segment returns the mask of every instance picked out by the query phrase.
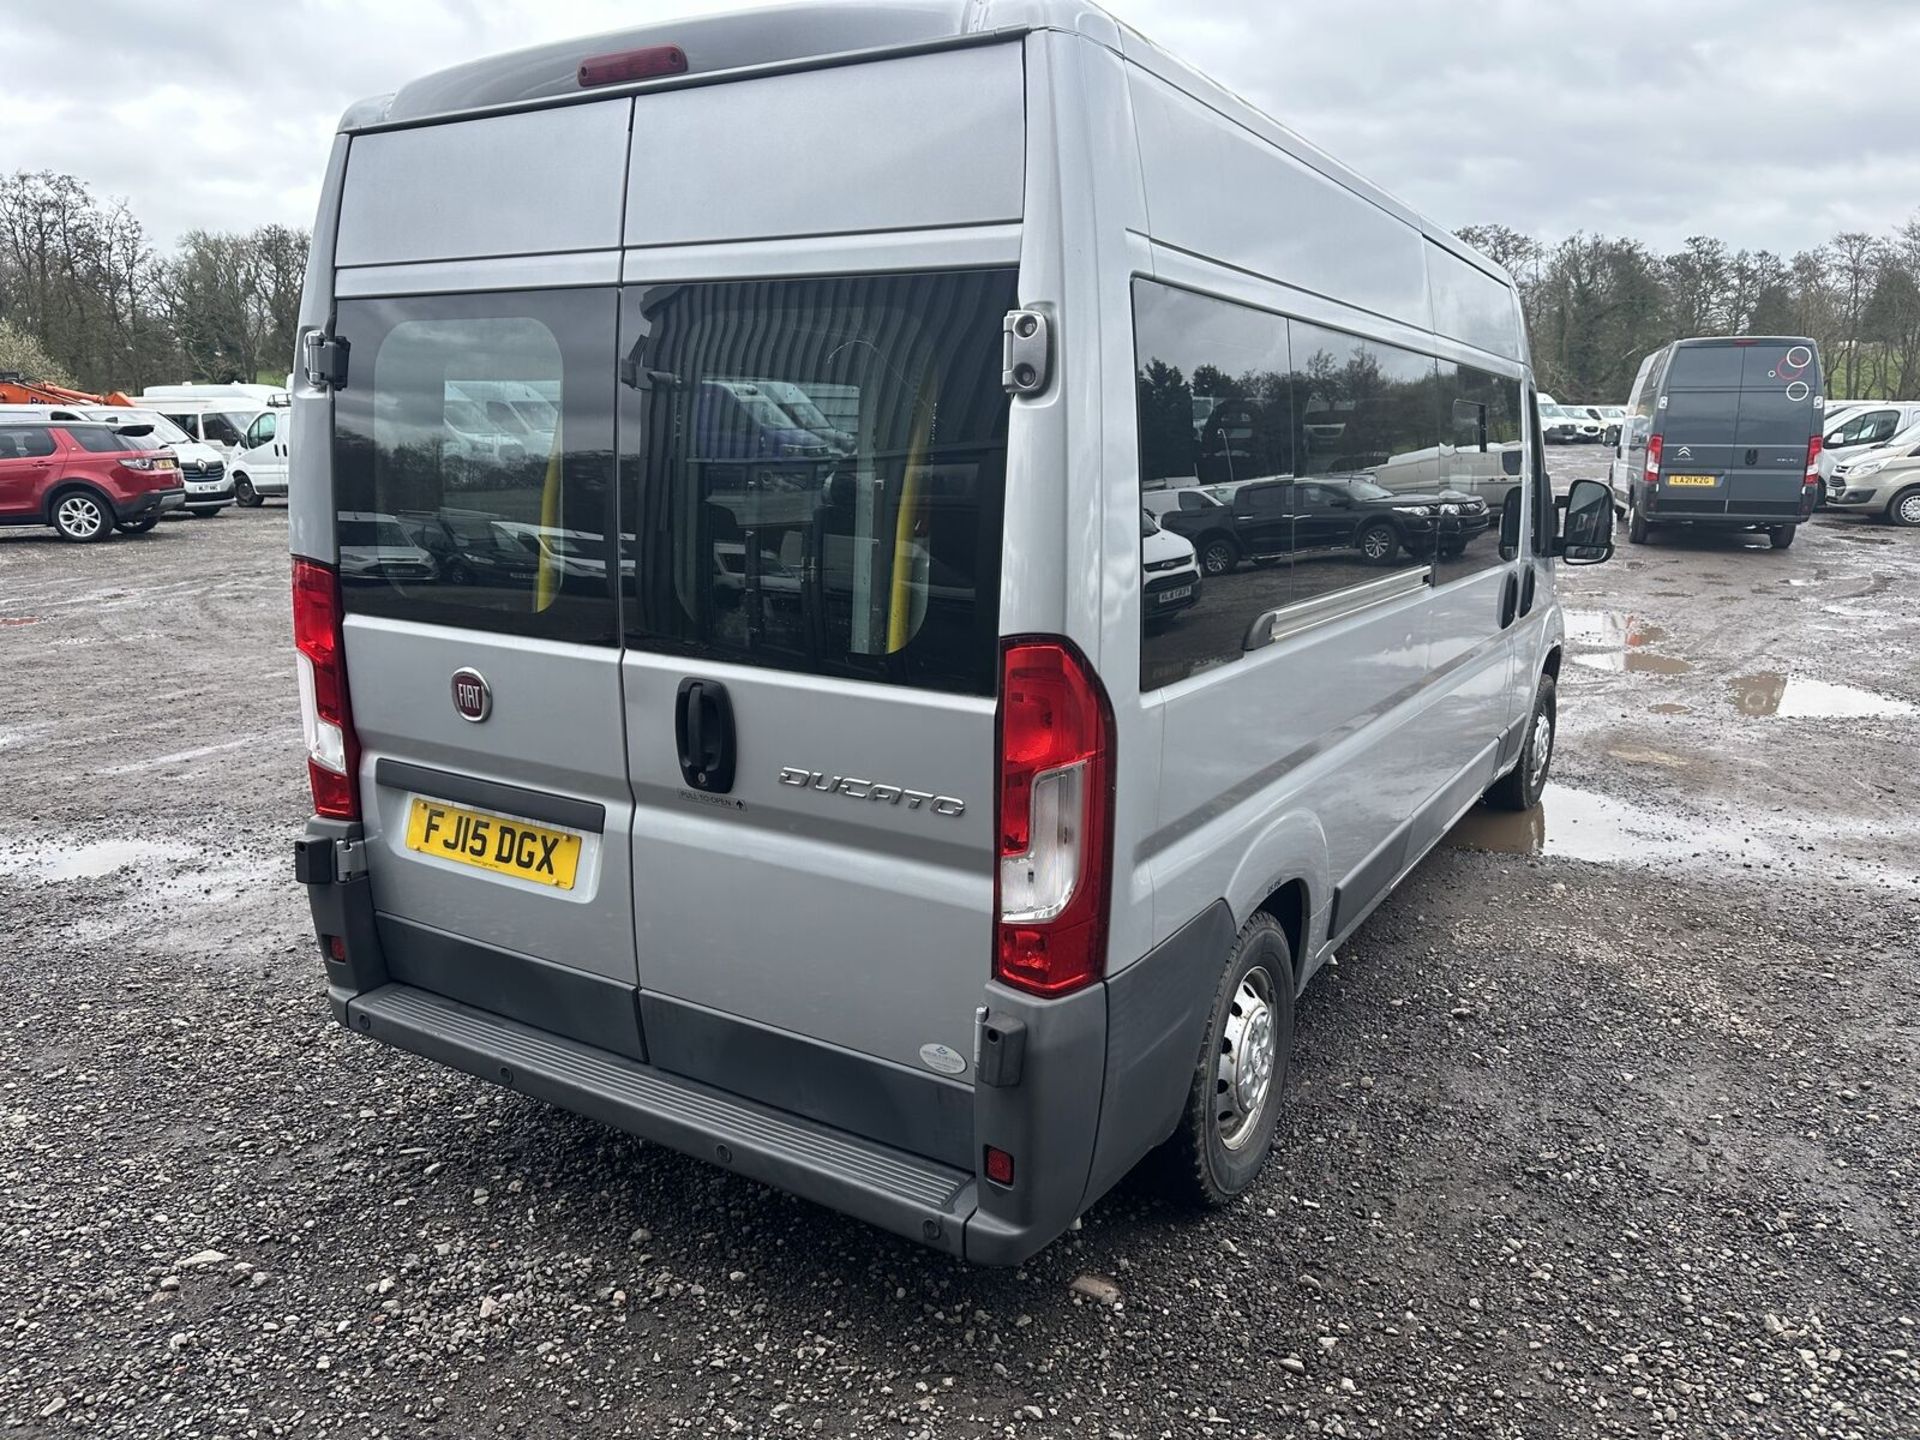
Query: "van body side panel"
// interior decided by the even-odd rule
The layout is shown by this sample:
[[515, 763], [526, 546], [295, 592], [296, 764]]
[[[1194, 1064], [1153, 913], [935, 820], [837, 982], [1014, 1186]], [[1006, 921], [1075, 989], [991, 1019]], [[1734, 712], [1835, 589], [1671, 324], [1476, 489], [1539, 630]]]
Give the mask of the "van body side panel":
[[306, 335], [327, 329], [333, 315], [333, 255], [350, 140], [344, 134], [334, 137], [324, 176], [302, 292], [295, 352], [291, 359], [293, 382], [290, 398], [289, 429], [296, 425], [316, 442], [289, 448], [288, 522], [290, 553], [331, 564], [336, 555], [332, 475], [332, 394], [311, 384], [305, 375], [302, 352]]
[[[1154, 240], [1425, 329], [1432, 323], [1421, 234], [1402, 219], [1335, 182], [1161, 80], [1135, 68], [1130, 78]], [[1221, 175], [1235, 177], [1230, 198], [1219, 193]]]
[[620, 241], [628, 125], [633, 101], [621, 99], [355, 136], [346, 173], [335, 264], [347, 266], [616, 248]]
[[1021, 45], [1014, 43], [880, 61], [849, 69], [817, 70], [638, 97], [634, 110], [635, 128], [624, 243], [636, 246], [1003, 222], [1020, 218], [1023, 151]]

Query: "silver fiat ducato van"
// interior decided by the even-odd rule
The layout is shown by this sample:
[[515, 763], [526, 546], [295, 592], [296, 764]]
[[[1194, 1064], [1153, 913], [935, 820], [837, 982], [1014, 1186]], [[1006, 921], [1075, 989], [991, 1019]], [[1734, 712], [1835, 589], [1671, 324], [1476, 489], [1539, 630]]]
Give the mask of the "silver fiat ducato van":
[[[349, 109], [332, 147], [303, 302], [289, 509], [298, 667], [315, 814], [299, 847], [334, 1015], [349, 1028], [988, 1264], [1032, 1255], [1150, 1153], [1203, 1202], [1245, 1193], [1269, 1151], [1290, 1056], [1295, 993], [1469, 806], [1534, 804], [1551, 764], [1562, 642], [1554, 570], [1612, 552], [1607, 487], [1583, 481], [1557, 506], [1544, 470], [1522, 321], [1508, 277], [1454, 238], [1092, 7], [1053, 0], [910, 0], [691, 20], [468, 63]], [[1200, 486], [1248, 561], [1169, 590], [1142, 533], [1145, 497]]]

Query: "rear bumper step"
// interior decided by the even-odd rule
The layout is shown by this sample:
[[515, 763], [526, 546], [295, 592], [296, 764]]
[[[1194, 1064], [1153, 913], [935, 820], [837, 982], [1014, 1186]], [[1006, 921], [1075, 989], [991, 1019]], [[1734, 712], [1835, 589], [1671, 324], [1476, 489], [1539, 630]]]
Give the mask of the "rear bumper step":
[[976, 1181], [965, 1172], [672, 1075], [627, 1057], [553, 1035], [411, 986], [389, 983], [346, 1000], [346, 1022], [351, 1028], [397, 1048], [418, 1054], [847, 1213], [937, 1249], [961, 1256], [967, 1221], [976, 1209]]

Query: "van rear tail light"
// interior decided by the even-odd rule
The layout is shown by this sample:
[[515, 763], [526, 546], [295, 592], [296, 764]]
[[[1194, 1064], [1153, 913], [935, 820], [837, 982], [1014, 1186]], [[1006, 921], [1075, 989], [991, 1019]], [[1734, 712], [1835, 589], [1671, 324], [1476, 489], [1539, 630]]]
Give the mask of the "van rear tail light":
[[1655, 434], [1648, 436], [1644, 478], [1645, 484], [1650, 487], [1657, 485], [1659, 478], [1663, 444], [1663, 437]]
[[342, 638], [342, 609], [337, 575], [329, 567], [297, 557], [293, 562], [292, 587], [296, 664], [311, 789], [316, 813], [330, 818], [357, 820], [360, 814], [356, 780], [360, 750], [351, 720]]
[[591, 58], [581, 63], [578, 69], [578, 83], [583, 89], [687, 73], [689, 66], [685, 52], [678, 46], [666, 45], [630, 50]]
[[1816, 433], [1811, 435], [1808, 444], [1804, 483], [1808, 488], [1820, 484], [1818, 464], [1823, 445], [1822, 437]]
[[1003, 652], [999, 722], [998, 861], [996, 875], [997, 928], [994, 973], [1002, 982], [1038, 995], [1059, 995], [1088, 985], [1103, 973], [1110, 864], [1114, 723], [1107, 699], [1079, 653], [1064, 639], [1019, 639], [1006, 642]]

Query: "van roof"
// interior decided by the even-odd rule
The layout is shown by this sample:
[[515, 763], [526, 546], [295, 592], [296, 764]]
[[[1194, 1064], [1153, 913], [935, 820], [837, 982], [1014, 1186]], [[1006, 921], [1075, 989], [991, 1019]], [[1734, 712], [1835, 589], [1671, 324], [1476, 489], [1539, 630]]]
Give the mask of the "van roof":
[[[349, 107], [338, 124], [341, 133], [410, 125], [476, 112], [589, 101], [642, 90], [674, 89], [754, 73], [1013, 37], [1038, 29], [1078, 34], [1114, 51], [1280, 146], [1298, 160], [1406, 222], [1433, 242], [1513, 288], [1505, 268], [1087, 0], [883, 0], [862, 4], [806, 2], [683, 18], [528, 47], [438, 70]], [[577, 75], [582, 61], [622, 51], [673, 44], [687, 56], [687, 74], [583, 90]]]
[[1704, 336], [1683, 338], [1673, 342], [1676, 347], [1723, 345], [1771, 345], [1776, 344], [1812, 346], [1815, 342], [1809, 337], [1785, 335], [1742, 335], [1738, 336]]

